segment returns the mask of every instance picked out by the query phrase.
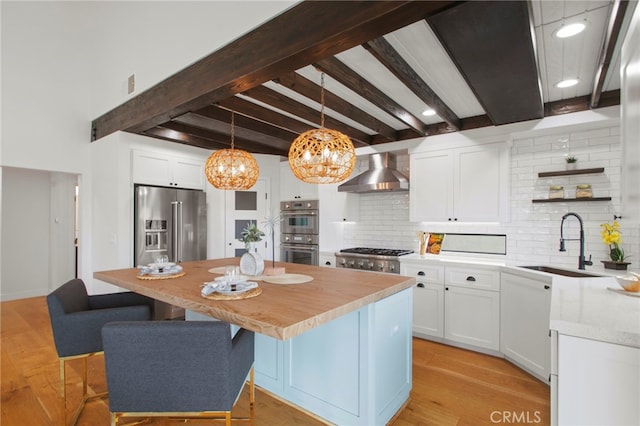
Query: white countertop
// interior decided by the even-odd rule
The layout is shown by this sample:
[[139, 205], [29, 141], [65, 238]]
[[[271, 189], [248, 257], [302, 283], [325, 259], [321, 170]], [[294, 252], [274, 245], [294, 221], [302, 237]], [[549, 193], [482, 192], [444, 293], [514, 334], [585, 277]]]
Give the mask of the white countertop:
[[505, 272], [515, 273], [519, 275], [552, 283], [550, 328], [563, 334], [617, 344], [640, 348], [640, 298], [619, 292], [621, 288], [614, 277], [616, 275], [627, 275], [627, 271], [608, 270], [598, 266], [590, 267], [585, 271], [552, 265], [544, 265], [599, 276], [591, 278], [572, 278], [516, 267], [525, 263], [521, 262], [515, 263], [503, 258], [496, 259], [461, 255], [423, 255], [413, 254], [401, 257], [401, 262], [413, 264], [438, 262], [444, 265], [449, 263], [494, 266]]
[[550, 328], [562, 334], [640, 348], [640, 297], [620, 293], [621, 288], [614, 277], [603, 277], [601, 278], [578, 278], [554, 280], [552, 287], [552, 292], [550, 322]]

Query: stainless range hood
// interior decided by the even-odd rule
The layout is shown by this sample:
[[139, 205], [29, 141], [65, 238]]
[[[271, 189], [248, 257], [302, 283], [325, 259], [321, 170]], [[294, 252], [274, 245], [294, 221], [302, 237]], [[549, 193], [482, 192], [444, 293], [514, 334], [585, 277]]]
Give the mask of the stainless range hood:
[[367, 193], [373, 192], [406, 191], [409, 189], [409, 179], [396, 169], [396, 158], [394, 154], [390, 153], [376, 153], [369, 156], [369, 169], [361, 174], [338, 186], [338, 192], [344, 192]]

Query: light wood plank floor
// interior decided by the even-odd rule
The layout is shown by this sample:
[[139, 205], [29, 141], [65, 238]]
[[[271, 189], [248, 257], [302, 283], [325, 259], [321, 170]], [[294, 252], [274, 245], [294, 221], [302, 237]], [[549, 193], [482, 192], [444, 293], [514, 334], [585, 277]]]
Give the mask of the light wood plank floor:
[[[526, 422], [542, 425], [549, 425], [549, 387], [506, 361], [501, 359], [414, 338], [413, 357], [413, 387], [410, 403], [393, 422], [393, 426], [424, 425], [470, 425], [513, 424], [502, 417], [513, 419], [514, 413]], [[48, 314], [44, 296], [0, 303], [1, 321], [1, 426], [44, 425], [59, 424], [60, 414], [58, 401], [59, 377], [59, 365], [52, 338]], [[257, 425], [321, 425], [318, 420], [280, 401], [257, 389], [255, 411]], [[88, 404], [79, 420], [78, 425], [97, 426], [110, 424], [107, 400], [98, 400]], [[96, 392], [106, 391], [103, 358], [97, 357], [89, 362], [90, 388]], [[68, 369], [68, 383], [79, 383], [80, 364], [73, 361]], [[81, 388], [75, 387], [70, 392], [72, 398], [80, 396]], [[158, 420], [149, 424], [163, 424]], [[239, 406], [244, 407], [244, 401], [240, 401]], [[240, 407], [237, 414], [244, 414]]]

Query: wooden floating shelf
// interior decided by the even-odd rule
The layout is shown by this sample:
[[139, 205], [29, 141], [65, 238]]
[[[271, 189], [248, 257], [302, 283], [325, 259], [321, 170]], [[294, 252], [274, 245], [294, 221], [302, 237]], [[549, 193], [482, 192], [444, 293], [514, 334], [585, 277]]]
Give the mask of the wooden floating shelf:
[[604, 173], [604, 167], [599, 168], [578, 169], [572, 170], [555, 171], [545, 172], [539, 172], [537, 177], [544, 177], [563, 176], [576, 175], [585, 174]]
[[532, 202], [535, 203], [542, 203], [565, 202], [577, 202], [600, 201], [610, 201], [612, 197], [594, 197], [590, 198], [569, 198], [547, 199], [533, 199]]

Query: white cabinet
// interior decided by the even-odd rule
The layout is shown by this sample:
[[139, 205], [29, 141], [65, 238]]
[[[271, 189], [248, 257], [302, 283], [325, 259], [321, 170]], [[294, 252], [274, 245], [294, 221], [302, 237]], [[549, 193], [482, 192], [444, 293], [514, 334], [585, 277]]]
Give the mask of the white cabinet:
[[412, 154], [410, 160], [411, 183], [410, 188], [410, 221], [415, 222], [440, 221], [454, 222], [458, 221], [475, 222], [500, 222], [508, 219], [508, 185], [509, 179], [508, 148], [503, 144], [488, 144], [478, 146], [418, 153]]
[[336, 267], [336, 259], [334, 254], [323, 253], [319, 253], [319, 266], [328, 267]]
[[472, 267], [458, 266], [445, 266], [426, 262], [420, 264], [412, 263], [401, 263], [401, 274], [414, 277], [416, 281], [414, 288], [414, 305], [413, 330], [415, 336], [450, 343], [457, 343], [478, 349], [499, 350], [500, 325], [500, 273], [496, 267], [476, 265]]
[[444, 267], [437, 265], [407, 265], [401, 264], [401, 274], [416, 278], [416, 284], [413, 288], [413, 335], [419, 337], [429, 337], [444, 338]]
[[292, 172], [288, 161], [280, 162], [280, 201], [303, 200], [307, 200], [318, 199], [318, 185], [306, 183], [298, 179]]
[[338, 223], [347, 222], [353, 222], [358, 220], [359, 210], [359, 195], [354, 193], [338, 192], [338, 186], [342, 183], [326, 184], [318, 185], [316, 191], [317, 196], [320, 202], [320, 218], [325, 222], [334, 222]]
[[640, 393], [640, 348], [625, 346], [566, 335], [558, 334], [558, 341], [555, 355], [557, 356], [557, 376], [553, 376], [551, 391], [552, 409], [552, 425], [640, 425], [640, 405], [637, 398]]
[[501, 325], [500, 350], [508, 359], [514, 362], [545, 382], [549, 381], [550, 367], [550, 345], [549, 328], [551, 293], [551, 279], [533, 279], [503, 272], [501, 276]]
[[202, 159], [173, 156], [163, 153], [139, 151], [133, 151], [132, 168], [133, 179], [134, 183], [196, 189], [204, 189], [205, 178], [204, 169], [204, 162]]
[[444, 338], [455, 342], [496, 351], [499, 351], [500, 317], [500, 274], [495, 268], [473, 267], [447, 267], [445, 278], [445, 293], [444, 297], [445, 327]]

